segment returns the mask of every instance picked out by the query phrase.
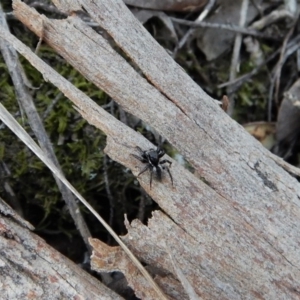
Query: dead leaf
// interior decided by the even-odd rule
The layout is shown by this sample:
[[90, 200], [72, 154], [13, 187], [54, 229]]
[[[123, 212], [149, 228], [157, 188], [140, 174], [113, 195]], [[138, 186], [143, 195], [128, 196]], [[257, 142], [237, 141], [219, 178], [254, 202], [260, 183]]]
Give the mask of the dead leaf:
[[[197, 36], [197, 45], [200, 50], [206, 55], [206, 59], [210, 61], [218, 57], [231, 47], [236, 34], [232, 32], [220, 29], [205, 28], [200, 28], [195, 31], [195, 36]], [[218, 9], [205, 20], [208, 22], [222, 24], [227, 24], [238, 25], [239, 21], [242, 0], [228, 0], [224, 1], [221, 1]], [[247, 24], [253, 20], [258, 14], [257, 10], [250, 0], [247, 15]], [[262, 4], [264, 9], [267, 4]]]
[[244, 128], [254, 137], [262, 143], [264, 147], [270, 150], [274, 145], [275, 141], [275, 123], [269, 122], [252, 122], [254, 123], [249, 123], [244, 125]]
[[93, 252], [91, 258], [91, 268], [98, 272], [110, 272], [117, 271], [122, 272], [125, 276], [127, 280], [128, 284], [134, 291], [137, 297], [144, 299], [149, 299], [157, 300], [157, 293], [153, 289], [149, 282], [141, 274], [132, 262], [128, 257], [126, 253], [119, 246], [113, 247], [109, 246], [97, 239], [90, 238], [89, 241], [93, 248]]

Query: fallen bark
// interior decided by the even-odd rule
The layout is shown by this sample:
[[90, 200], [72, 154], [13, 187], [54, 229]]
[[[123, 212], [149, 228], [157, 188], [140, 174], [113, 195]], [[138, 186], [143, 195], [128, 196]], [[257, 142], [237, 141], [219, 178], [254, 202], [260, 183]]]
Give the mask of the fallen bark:
[[[143, 174], [139, 180], [144, 188], [166, 213], [155, 213], [148, 226], [133, 222], [128, 228], [128, 234], [124, 239], [133, 252], [143, 261], [163, 271], [173, 277], [177, 277], [172, 259], [199, 296], [205, 299], [276, 298], [297, 299], [300, 294], [300, 222], [300, 184], [277, 164], [272, 155], [221, 110], [209, 96], [205, 94], [152, 38], [130, 13], [121, 0], [80, 1], [82, 5], [139, 67], [148, 80], [139, 75], [118, 53], [114, 51], [106, 40], [84, 24], [75, 14], [64, 20], [50, 20], [15, 0], [14, 5], [16, 17], [52, 47], [87, 78], [109, 94], [125, 109], [151, 125], [183, 154], [196, 170], [198, 178], [174, 162], [172, 168], [174, 179], [174, 189], [167, 181], [156, 183], [150, 191], [148, 174]], [[94, 104], [79, 100], [76, 104], [81, 114], [92, 124], [103, 130], [108, 135], [106, 151], [111, 158], [132, 169], [137, 175], [136, 162], [130, 155], [138, 144], [143, 150], [151, 147], [143, 137], [108, 117]], [[113, 126], [109, 126], [100, 116], [105, 116]], [[167, 283], [161, 287], [168, 294]]]
[[[2, 40], [0, 42], [0, 49], [10, 74], [15, 88], [16, 97], [19, 104], [25, 112], [28, 118], [28, 121], [37, 138], [42, 149], [50, 157], [53, 162], [60, 170], [62, 172], [50, 140], [35, 106], [32, 97], [26, 84], [28, 81], [18, 59], [17, 52], [12, 48], [8, 47], [7, 43]], [[73, 194], [63, 185], [57, 177], [54, 177], [65, 202], [73, 219], [77, 229], [78, 229], [85, 243], [88, 250], [91, 251], [88, 241], [88, 239], [91, 235], [86, 223], [81, 214]], [[0, 22], [5, 30], [9, 31], [9, 29], [2, 8], [0, 3]]]
[[51, 247], [42, 239], [30, 231], [33, 227], [16, 215], [0, 198], [0, 281], [1, 299], [97, 299], [101, 300], [106, 299], [123, 299], [96, 279], [87, 273], [80, 267], [69, 260]]

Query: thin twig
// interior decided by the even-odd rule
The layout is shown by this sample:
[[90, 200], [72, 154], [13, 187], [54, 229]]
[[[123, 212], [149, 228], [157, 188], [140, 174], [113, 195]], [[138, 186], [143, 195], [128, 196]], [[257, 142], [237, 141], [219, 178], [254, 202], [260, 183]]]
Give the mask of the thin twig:
[[66, 17], [67, 15], [61, 11], [57, 9], [54, 5], [50, 5], [45, 3], [43, 3], [40, 1], [35, 1], [29, 4], [30, 7], [39, 8], [43, 10], [48, 12], [53, 13], [64, 16]]
[[[147, 271], [125, 244], [105, 221], [93, 208], [78, 192], [67, 180], [60, 171], [36, 144], [32, 139], [18, 123], [8, 112], [0, 102], [0, 119], [27, 145], [48, 167], [63, 183], [89, 210], [112, 236], [147, 280], [156, 292], [158, 296], [158, 299], [168, 299]], [[47, 79], [54, 84], [75, 103], [82, 103], [82, 101], [86, 101], [94, 108], [96, 112], [101, 113], [101, 117], [109, 123], [109, 119], [111, 123], [115, 122], [115, 118], [114, 118], [99, 107], [89, 98], [82, 92], [73, 86], [71, 83], [61, 76], [32, 52], [29, 48], [22, 43], [7, 31], [0, 26], [0, 37], [4, 39], [15, 48], [30, 61], [30, 63], [37, 67]], [[104, 123], [104, 125], [109, 126], [108, 124]], [[103, 125], [103, 130], [106, 128]]]
[[[259, 70], [272, 60], [280, 53], [280, 49], [278, 49], [269, 56], [265, 61], [260, 64], [250, 72], [239, 77], [234, 80], [223, 83], [219, 85], [218, 84], [218, 88], [223, 88], [230, 85], [234, 85], [233, 89], [231, 90], [235, 91], [244, 83], [259, 72]], [[297, 50], [300, 46], [300, 35], [299, 35], [289, 42], [287, 48], [287, 53], [293, 52]]]
[[[114, 214], [114, 210], [115, 202], [111, 192], [109, 180], [108, 175], [107, 159], [107, 155], [104, 155], [103, 160], [103, 167], [105, 187], [107, 195], [109, 202], [109, 207], [110, 211], [109, 216], [109, 225], [111, 228], [113, 224]], [[111, 235], [109, 235], [108, 238], [108, 244], [110, 244], [111, 240]]]
[[270, 152], [269, 156], [280, 166], [284, 169], [289, 173], [296, 176], [300, 177], [300, 168], [298, 168], [292, 165], [285, 161], [280, 157]]
[[[194, 22], [197, 23], [201, 23], [206, 17], [214, 5], [215, 4], [215, 0], [209, 0], [209, 1], [199, 16]], [[188, 38], [192, 35], [195, 30], [195, 28], [190, 28], [186, 33], [181, 39], [178, 43], [176, 47], [173, 52], [173, 57], [175, 57], [179, 49], [181, 49], [186, 42]]]
[[280, 9], [282, 10], [276, 10], [272, 11], [269, 15], [263, 17], [259, 20], [253, 23], [250, 27], [250, 29], [262, 30], [264, 28], [275, 22], [279, 21], [280, 19], [287, 18], [293, 19], [294, 17], [290, 12], [285, 9]]
[[278, 95], [279, 91], [280, 79], [281, 72], [284, 62], [284, 57], [286, 52], [287, 44], [291, 36], [294, 31], [296, 24], [296, 22], [294, 25], [289, 31], [285, 38], [281, 48], [281, 51], [279, 60], [275, 68], [275, 78], [276, 82], [275, 87], [275, 102], [278, 106]]
[[243, 28], [239, 26], [237, 26], [233, 24], [222, 24], [205, 22], [197, 23], [194, 21], [189, 21], [171, 17], [170, 19], [174, 22], [180, 24], [196, 28], [212, 28], [230, 31], [232, 32], [239, 33], [252, 36], [259, 38], [273, 40], [277, 41], [281, 41], [283, 37], [277, 36], [277, 37], [273, 35], [273, 36], [265, 34], [253, 29], [249, 28]]
[[[242, 35], [243, 34], [240, 33], [236, 34], [233, 50], [231, 63], [229, 75], [229, 80], [232, 80], [236, 78], [236, 76], [240, 59], [240, 50], [242, 42]], [[241, 7], [240, 15], [239, 26], [243, 28], [245, 26], [247, 19], [247, 13], [249, 4], [249, 0], [243, 0]], [[231, 96], [231, 100], [227, 112], [230, 115], [232, 115], [234, 108], [235, 99], [230, 86], [227, 89], [227, 94]]]
[[[283, 57], [282, 64], [286, 63], [285, 62], [288, 58], [291, 55], [296, 51], [298, 51], [300, 46], [300, 35], [294, 39], [294, 41], [297, 40], [291, 47], [288, 46], [286, 51]], [[272, 80], [270, 85], [269, 92], [268, 111], [268, 120], [272, 121], [271, 120], [272, 101], [273, 93], [275, 82], [276, 81]]]
[[171, 263], [176, 274], [178, 279], [182, 285], [186, 293], [189, 297], [189, 299], [196, 300], [198, 300], [203, 299], [199, 297], [195, 291], [194, 288], [187, 278], [184, 274], [182, 269], [180, 268], [178, 264], [175, 260], [175, 256], [171, 254], [171, 247], [168, 247], [166, 243], [165, 244], [166, 252], [168, 253]]
[[259, 14], [261, 18], [262, 18], [264, 14], [263, 9], [260, 4], [258, 4], [256, 0], [251, 0], [251, 5], [252, 3], [253, 7], [255, 7]]
[[[39, 115], [36, 109], [32, 98], [25, 83], [24, 78], [25, 74], [18, 59], [18, 56], [15, 50], [2, 39], [0, 39], [0, 48], [15, 87], [16, 97], [27, 115], [29, 123], [39, 142], [40, 146], [56, 166], [57, 168], [61, 170], [50, 141]], [[76, 226], [80, 233], [85, 243], [88, 250], [91, 251], [91, 248], [88, 239], [91, 235], [87, 226], [81, 214], [78, 206], [73, 195], [60, 181], [56, 176], [55, 179], [63, 198], [65, 201]], [[5, 17], [3, 13], [1, 5], [0, 6], [0, 20], [2, 28], [9, 32]]]
[[295, 21], [294, 26], [293, 25], [290, 29], [283, 42], [280, 52], [280, 56], [278, 61], [275, 67], [274, 68], [270, 86], [269, 90], [268, 103], [268, 121], [270, 122], [272, 118], [272, 106], [274, 89], [275, 86], [275, 102], [278, 107], [279, 101], [279, 91], [280, 81], [281, 71], [285, 61], [286, 61], [286, 55], [287, 45], [290, 38], [294, 30], [297, 23]]
[[46, 110], [44, 112], [42, 116], [42, 119], [46, 119], [50, 112], [52, 111], [54, 107], [57, 103], [63, 96], [63, 94], [61, 92], [56, 95], [56, 96], [51, 102], [48, 106]]
[[1, 182], [2, 181], [5, 191], [6, 191], [8, 200], [18, 214], [22, 217], [24, 217], [24, 215], [22, 207], [19, 200], [11, 186], [9, 182], [6, 178], [7, 177], [11, 175], [11, 173], [7, 165], [6, 165], [3, 160], [0, 165], [0, 173], [2, 178]]
[[43, 40], [41, 39], [43, 38], [39, 38], [39, 40], [35, 50], [35, 54], [37, 54], [38, 53]]

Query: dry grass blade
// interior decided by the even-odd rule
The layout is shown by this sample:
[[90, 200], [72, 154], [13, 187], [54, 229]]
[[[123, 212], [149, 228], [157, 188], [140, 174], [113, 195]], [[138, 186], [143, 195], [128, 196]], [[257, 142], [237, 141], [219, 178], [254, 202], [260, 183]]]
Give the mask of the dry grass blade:
[[183, 272], [177, 264], [171, 252], [171, 249], [167, 247], [167, 244], [166, 247], [168, 253], [174, 269], [178, 278], [180, 279], [180, 281], [189, 297], [190, 300], [199, 300], [201, 299], [196, 293], [193, 287], [186, 277]]
[[54, 165], [52, 161], [48, 159], [44, 153], [34, 141], [18, 123], [0, 102], [0, 119], [22, 140], [47, 166], [63, 183], [89, 210], [99, 221], [113, 237], [130, 258], [135, 265], [151, 284], [153, 288], [157, 293], [161, 299], [167, 299], [149, 274], [144, 268], [141, 264], [127, 247], [113, 230], [97, 212], [93, 208], [79, 193], [69, 182], [63, 175], [58, 168]]
[[[37, 110], [36, 106], [28, 87], [31, 84], [25, 73], [19, 60], [18, 54], [14, 48], [9, 46], [2, 38], [0, 41], [0, 49], [9, 72], [14, 86], [16, 99], [27, 117], [28, 122], [36, 137], [41, 148], [48, 156], [57, 167], [61, 170], [61, 168], [53, 148], [52, 144]], [[63, 199], [65, 202], [77, 228], [90, 254], [91, 249], [88, 238], [92, 236], [76, 202], [73, 194], [54, 176], [55, 180]], [[6, 21], [4, 13], [0, 3], [0, 22], [5, 30], [10, 31]]]

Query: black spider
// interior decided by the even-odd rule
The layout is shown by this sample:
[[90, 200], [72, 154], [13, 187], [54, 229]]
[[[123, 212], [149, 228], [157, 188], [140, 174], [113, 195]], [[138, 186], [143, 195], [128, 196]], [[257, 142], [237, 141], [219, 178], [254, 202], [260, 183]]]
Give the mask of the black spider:
[[[173, 179], [170, 171], [169, 168], [171, 166], [172, 162], [168, 160], [164, 159], [165, 160], [159, 160], [164, 156], [165, 152], [164, 150], [157, 147], [157, 149], [156, 150], [152, 148], [148, 150], [144, 151], [139, 147], [137, 145], [136, 149], [140, 152], [140, 156], [139, 156], [135, 154], [130, 154], [134, 157], [146, 165], [137, 176], [138, 176], [150, 169], [150, 190], [152, 185], [152, 180], [153, 172], [159, 181], [160, 180], [162, 179], [162, 174], [163, 170], [167, 170], [167, 171], [169, 175], [173, 186]], [[166, 166], [162, 166], [166, 163], [168, 163], [169, 167], [165, 165]]]

